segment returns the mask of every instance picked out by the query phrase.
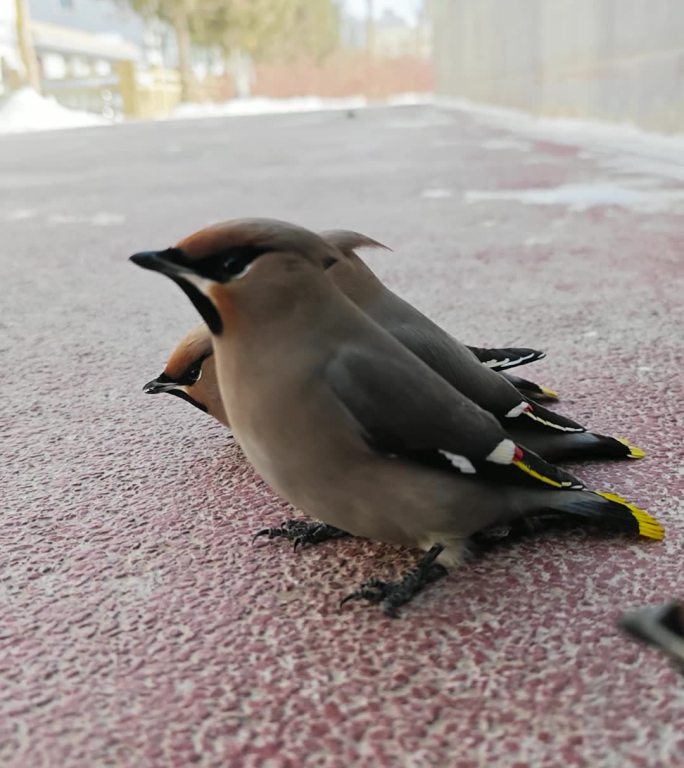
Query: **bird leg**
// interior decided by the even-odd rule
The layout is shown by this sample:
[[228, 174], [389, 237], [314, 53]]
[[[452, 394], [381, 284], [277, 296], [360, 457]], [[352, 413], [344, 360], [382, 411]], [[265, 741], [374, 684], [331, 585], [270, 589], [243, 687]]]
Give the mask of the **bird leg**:
[[358, 600], [363, 599], [375, 604], [380, 604], [384, 613], [391, 618], [399, 618], [398, 607], [407, 603], [427, 585], [436, 581], [447, 574], [446, 568], [435, 561], [444, 549], [444, 545], [436, 544], [420, 559], [416, 567], [407, 572], [400, 580], [393, 582], [373, 578], [363, 583], [357, 590], [350, 594], [341, 601], [340, 606], [350, 600]]
[[264, 535], [269, 539], [284, 538], [294, 542], [294, 550], [303, 545], [314, 545], [329, 540], [343, 538], [349, 536], [347, 532], [321, 522], [309, 522], [297, 519], [292, 519], [283, 522], [280, 526], [262, 529], [256, 533], [253, 540]]

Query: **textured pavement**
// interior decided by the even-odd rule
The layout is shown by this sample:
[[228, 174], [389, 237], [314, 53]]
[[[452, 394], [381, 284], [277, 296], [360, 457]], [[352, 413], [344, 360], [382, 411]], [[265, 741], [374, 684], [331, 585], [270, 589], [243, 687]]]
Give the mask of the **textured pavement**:
[[[651, 175], [569, 143], [516, 137], [466, 114], [421, 107], [215, 120], [139, 124], [2, 138], [0, 142], [0, 284], [2, 288], [2, 440], [0, 532], [0, 763], [8, 768], [124, 766], [298, 766], [601, 767], [684, 765], [684, 681], [657, 652], [639, 646], [616, 631], [613, 621], [622, 609], [683, 595], [682, 355], [684, 275], [682, 186], [666, 173]], [[575, 465], [574, 470], [598, 489], [618, 491], [656, 515], [668, 529], [665, 543], [568, 531], [501, 548], [428, 589], [395, 622], [363, 604], [338, 608], [339, 599], [369, 575], [391, 576], [412, 563], [415, 553], [363, 540], [333, 542], [295, 553], [287, 543], [251, 543], [252, 532], [290, 516], [290, 510], [259, 481], [221, 427], [177, 398], [144, 396], [140, 387], [161, 371], [167, 355], [197, 316], [172, 283], [137, 269], [125, 260], [135, 250], [164, 247], [209, 222], [244, 215], [278, 216], [315, 228], [351, 227], [388, 243], [394, 250], [367, 258], [390, 285], [468, 343], [538, 345], [549, 357], [523, 372], [561, 392], [563, 411], [600, 431], [627, 436], [649, 453], [643, 462]], [[671, 203], [625, 208], [604, 201], [587, 208], [518, 202], [516, 193], [608, 179]]]

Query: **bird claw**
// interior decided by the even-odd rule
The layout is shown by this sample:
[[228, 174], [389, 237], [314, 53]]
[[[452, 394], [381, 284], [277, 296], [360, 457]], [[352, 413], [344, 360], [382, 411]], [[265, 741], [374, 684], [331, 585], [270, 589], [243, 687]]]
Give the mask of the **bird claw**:
[[252, 543], [261, 536], [265, 536], [269, 539], [283, 538], [293, 541], [293, 549], [295, 553], [300, 546], [313, 545], [332, 539], [336, 539], [350, 536], [346, 532], [324, 523], [309, 522], [297, 519], [284, 521], [279, 527], [265, 528], [259, 531], [254, 535]]
[[388, 617], [395, 618], [399, 617], [398, 607], [407, 603], [426, 586], [443, 577], [447, 574], [446, 568], [434, 561], [444, 549], [442, 545], [436, 544], [428, 551], [415, 568], [406, 573], [399, 581], [385, 581], [375, 578], [366, 581], [356, 590], [348, 595], [340, 601], [340, 608], [350, 600], [366, 600], [373, 604], [380, 604], [383, 611]]
[[374, 604], [380, 603], [386, 597], [388, 589], [392, 584], [392, 582], [386, 582], [379, 579], [373, 578], [361, 584], [359, 588], [345, 597], [340, 602], [340, 608], [349, 601], [365, 599]]
[[252, 545], [259, 537], [266, 536], [270, 539], [274, 538], [280, 535], [279, 531], [282, 530], [279, 528], [264, 528], [255, 533], [252, 539]]

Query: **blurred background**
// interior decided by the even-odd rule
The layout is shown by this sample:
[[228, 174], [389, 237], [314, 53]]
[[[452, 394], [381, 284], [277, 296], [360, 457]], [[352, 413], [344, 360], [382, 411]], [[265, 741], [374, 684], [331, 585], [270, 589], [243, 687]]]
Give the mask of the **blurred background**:
[[173, 110], [181, 102], [221, 102], [232, 98], [308, 96], [335, 97], [354, 95], [378, 97], [400, 92], [432, 91], [430, 36], [426, 7], [418, 0], [148, 0], [3, 0], [0, 21], [1, 90], [8, 92], [24, 85], [69, 107], [110, 116], [158, 117]]
[[232, 99], [359, 96], [373, 101], [406, 93], [458, 97], [554, 116], [584, 117], [631, 122], [652, 130], [671, 132], [684, 130], [684, 1], [676, 0], [3, 0], [0, 4], [0, 99], [23, 88], [22, 98], [37, 106], [35, 94], [53, 98], [62, 106], [111, 118], [123, 116], [144, 118], [168, 116], [182, 103], [223, 103]]

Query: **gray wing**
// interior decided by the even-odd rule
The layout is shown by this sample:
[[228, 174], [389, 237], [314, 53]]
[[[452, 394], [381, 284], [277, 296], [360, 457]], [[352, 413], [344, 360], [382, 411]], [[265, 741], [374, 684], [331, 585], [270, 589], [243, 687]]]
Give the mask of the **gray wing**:
[[365, 439], [373, 449], [435, 466], [455, 468], [463, 472], [475, 472], [484, 463], [489, 471], [509, 472], [513, 469], [517, 481], [521, 473], [525, 482], [559, 488], [582, 488], [583, 484], [573, 476], [513, 442], [495, 417], [465, 397], [421, 361], [401, 348], [379, 347], [367, 350], [355, 345], [348, 345], [341, 348], [326, 366], [324, 375], [333, 393], [356, 420]]
[[425, 318], [423, 322], [414, 324], [403, 323], [387, 329], [393, 337], [405, 346], [464, 395], [500, 419], [517, 415], [527, 428], [552, 434], [558, 432], [583, 432], [585, 427], [561, 414], [547, 409], [538, 403], [531, 401], [515, 388], [514, 384], [499, 373], [481, 364], [474, 354], [465, 346]]
[[513, 386], [494, 371], [481, 364], [477, 358], [469, 349], [422, 315], [420, 321], [398, 323], [387, 329], [393, 336], [422, 360], [431, 368], [467, 397], [498, 417], [502, 417], [522, 402], [522, 396]]
[[328, 364], [325, 374], [329, 385], [339, 399], [359, 423], [369, 443], [378, 449], [398, 454], [411, 454], [417, 452], [446, 452], [466, 457], [471, 462], [482, 462], [507, 436], [497, 419], [461, 394], [419, 360], [398, 348], [395, 356], [386, 350], [375, 348], [371, 351], [352, 345], [342, 348]]

